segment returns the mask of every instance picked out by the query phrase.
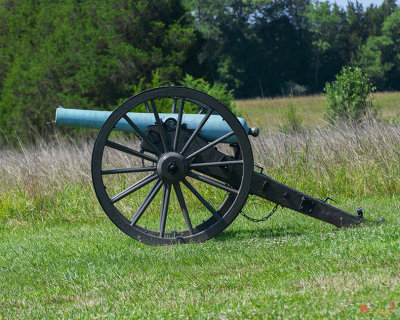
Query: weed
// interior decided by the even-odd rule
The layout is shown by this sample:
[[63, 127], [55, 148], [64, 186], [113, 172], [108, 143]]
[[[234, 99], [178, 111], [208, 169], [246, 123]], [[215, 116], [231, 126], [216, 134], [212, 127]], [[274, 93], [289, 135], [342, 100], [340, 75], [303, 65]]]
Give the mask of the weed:
[[302, 123], [303, 121], [301, 117], [297, 114], [296, 107], [294, 104], [290, 104], [288, 112], [286, 114], [286, 119], [287, 117], [286, 124], [282, 126], [281, 126], [280, 130], [285, 133], [299, 133], [303, 131]]

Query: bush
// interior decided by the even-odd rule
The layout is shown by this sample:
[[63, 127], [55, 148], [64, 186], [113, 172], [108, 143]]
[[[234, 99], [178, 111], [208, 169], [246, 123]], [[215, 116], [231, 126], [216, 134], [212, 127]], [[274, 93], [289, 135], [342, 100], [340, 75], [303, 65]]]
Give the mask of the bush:
[[327, 98], [327, 111], [329, 119], [333, 122], [337, 120], [347, 120], [359, 122], [373, 115], [375, 110], [372, 101], [371, 95], [375, 90], [368, 77], [364, 74], [360, 68], [356, 67], [355, 68], [344, 66], [340, 74], [336, 75], [336, 81], [326, 84], [325, 91]]
[[[227, 85], [219, 83], [211, 84], [202, 78], [194, 78], [193, 76], [186, 74], [185, 77], [177, 84], [179, 85], [201, 91], [206, 93], [220, 101], [237, 115], [239, 113], [234, 102], [233, 90], [227, 91]], [[150, 82], [145, 83], [144, 78], [141, 79], [137, 84], [133, 86], [133, 93], [137, 94], [142, 91], [157, 87], [174, 85], [172, 82], [167, 80], [161, 75], [159, 70], [157, 70], [152, 73], [152, 78]], [[185, 103], [185, 111], [191, 113], [196, 113], [199, 111], [199, 107], [192, 103]], [[163, 104], [161, 100], [157, 106], [158, 112], [170, 112], [172, 106]], [[144, 106], [139, 106], [136, 110], [136, 112], [146, 112]]]
[[220, 101], [234, 113], [238, 116], [239, 112], [236, 107], [236, 103], [234, 103], [234, 99], [233, 90], [228, 90], [226, 84], [218, 83], [211, 84], [202, 78], [197, 78], [197, 79], [190, 75], [186, 74], [182, 81], [178, 82], [183, 86], [198, 90], [206, 93], [210, 95]]

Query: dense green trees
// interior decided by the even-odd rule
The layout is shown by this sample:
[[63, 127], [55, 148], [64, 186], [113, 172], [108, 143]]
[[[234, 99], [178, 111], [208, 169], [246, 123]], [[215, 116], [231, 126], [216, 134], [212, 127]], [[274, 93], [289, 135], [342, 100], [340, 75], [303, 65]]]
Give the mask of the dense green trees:
[[0, 130], [8, 137], [29, 135], [31, 127], [40, 133], [46, 130], [53, 117], [56, 106], [62, 104], [68, 107], [112, 109], [123, 99], [130, 96], [141, 81], [151, 82], [154, 73], [162, 83], [179, 83], [187, 74], [215, 83], [224, 83], [238, 98], [275, 95], [320, 92], [346, 64], [361, 67], [380, 90], [400, 90], [400, 14], [395, 0], [384, 0], [382, 5], [365, 8], [355, 0], [350, 0], [346, 9], [326, 1], [308, 0], [118, 0], [26, 0], [20, 1], [0, 0]]
[[230, 88], [235, 89], [236, 97], [271, 96], [281, 94], [293, 83], [307, 83], [308, 79], [309, 58], [311, 49], [307, 36], [303, 14], [310, 0], [258, 1], [221, 0], [217, 1], [187, 0], [185, 2], [195, 19], [194, 26], [200, 33], [204, 40], [204, 44], [199, 55], [203, 62], [210, 66], [209, 71], [205, 76], [210, 80], [217, 80], [228, 84]]
[[0, 128], [10, 136], [16, 133], [22, 138], [31, 131], [26, 128], [31, 126], [41, 132], [47, 127], [47, 123], [54, 117], [55, 108], [60, 104], [70, 107], [83, 108], [114, 108], [119, 99], [132, 95], [132, 86], [145, 76], [148, 80], [155, 69], [159, 69], [161, 76], [167, 79], [178, 81], [183, 75], [182, 69], [195, 42], [196, 37], [181, 2], [177, 0], [131, 1], [127, 0], [101, 1], [61, 1], [49, 0], [17, 2], [10, 0], [1, 2], [0, 9], [1, 32], [0, 37], [1, 58], [0, 79]]
[[357, 64], [363, 68], [377, 86], [381, 89], [393, 89], [398, 90], [400, 86], [400, 11], [398, 8], [385, 20], [382, 27], [382, 31], [380, 36], [372, 36], [368, 38], [366, 44], [361, 47], [358, 58], [354, 63]]
[[[194, 19], [193, 25], [203, 38], [203, 42], [197, 56], [209, 68], [202, 68], [202, 75], [211, 80], [224, 82], [234, 89], [237, 97], [270, 96], [292, 93], [319, 92], [323, 89], [327, 81], [331, 81], [344, 65], [360, 65], [362, 58], [359, 49], [365, 46], [369, 37], [382, 37], [383, 24], [397, 9], [396, 0], [385, 0], [381, 6], [372, 5], [365, 9], [357, 0], [350, 1], [345, 9], [327, 1], [295, 0], [276, 1], [260, 0], [256, 1], [222, 0], [215, 1], [203, 0], [183, 0]], [[380, 89], [394, 89], [397, 84], [390, 78]]]

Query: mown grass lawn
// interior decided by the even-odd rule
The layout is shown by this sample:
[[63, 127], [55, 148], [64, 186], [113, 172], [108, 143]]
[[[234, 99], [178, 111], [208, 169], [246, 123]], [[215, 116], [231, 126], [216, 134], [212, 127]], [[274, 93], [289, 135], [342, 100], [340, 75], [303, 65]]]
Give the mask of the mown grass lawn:
[[[376, 100], [382, 107], [377, 121], [358, 126], [346, 125], [327, 126], [323, 113], [324, 98], [320, 96], [240, 101], [237, 106], [250, 125], [260, 125], [261, 136], [251, 139], [256, 162], [273, 178], [321, 199], [330, 196], [338, 200], [337, 206], [353, 214], [356, 207], [362, 205], [366, 218], [375, 219], [386, 217], [386, 223], [379, 225], [369, 225], [343, 230], [286, 209], [281, 209], [266, 223], [254, 224], [239, 216], [230, 227], [219, 236], [205, 243], [163, 247], [151, 247], [130, 239], [120, 231], [106, 218], [97, 202], [91, 186], [90, 171], [91, 141], [58, 140], [16, 150], [10, 147], [0, 151], [0, 319], [291, 319], [400, 319], [400, 132], [399, 93], [376, 94]], [[244, 212], [252, 217], [264, 217], [273, 207], [260, 198], [249, 197]], [[282, 132], [292, 105], [306, 130], [299, 132]], [[190, 215], [201, 216], [205, 209], [189, 199]], [[215, 196], [211, 190], [200, 189], [207, 198]]]
[[[0, 256], [1, 281], [0, 286], [0, 319], [93, 319], [97, 318], [158, 319], [311, 319], [400, 319], [400, 230], [400, 198], [382, 197], [362, 200], [341, 200], [340, 207], [350, 210], [361, 202], [367, 216], [371, 218], [385, 217], [388, 221], [380, 226], [372, 225], [343, 230], [288, 210], [280, 210], [266, 223], [254, 224], [240, 217], [220, 236], [206, 243], [166, 247], [150, 247], [132, 240], [123, 234], [106, 219], [97, 219], [92, 222], [58, 223], [53, 221], [45, 224], [35, 222], [17, 225], [12, 220], [1, 227]], [[257, 216], [268, 210], [267, 205], [260, 207], [259, 202], [251, 199], [245, 209], [246, 213]], [[371, 314], [360, 313], [360, 307], [366, 305]]]

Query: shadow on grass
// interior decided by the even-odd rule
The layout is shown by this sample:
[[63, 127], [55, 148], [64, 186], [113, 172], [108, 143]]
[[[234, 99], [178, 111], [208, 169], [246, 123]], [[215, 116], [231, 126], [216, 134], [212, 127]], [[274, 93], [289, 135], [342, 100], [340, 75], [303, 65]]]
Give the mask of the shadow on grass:
[[275, 227], [270, 227], [266, 226], [261, 228], [257, 227], [253, 229], [231, 229], [233, 230], [228, 229], [223, 232], [215, 238], [215, 241], [220, 242], [230, 241], [234, 239], [237, 240], [247, 240], [257, 238], [265, 239], [266, 238], [273, 238], [287, 236], [297, 236], [302, 235], [307, 232], [299, 230], [299, 228], [295, 226]]

